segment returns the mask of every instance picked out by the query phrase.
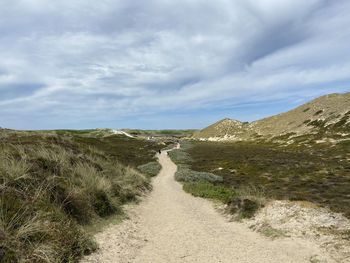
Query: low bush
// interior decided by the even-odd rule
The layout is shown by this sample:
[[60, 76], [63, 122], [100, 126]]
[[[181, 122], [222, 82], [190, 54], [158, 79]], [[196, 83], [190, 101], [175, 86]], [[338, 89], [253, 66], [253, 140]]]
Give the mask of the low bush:
[[222, 186], [218, 186], [208, 182], [200, 181], [202, 182], [195, 182], [197, 183], [189, 182], [184, 183], [183, 188], [186, 192], [190, 193], [195, 196], [198, 197], [213, 199], [221, 201], [225, 203], [229, 202], [235, 195], [236, 197], [236, 192], [232, 189], [227, 188]]
[[158, 162], [149, 162], [149, 163], [142, 165], [138, 166], [137, 168], [143, 173], [151, 177], [158, 175], [162, 167], [161, 166]]
[[220, 176], [207, 172], [200, 172], [191, 170], [187, 165], [178, 165], [178, 169], [175, 174], [175, 178], [177, 181], [184, 182], [203, 182], [201, 181], [214, 183], [217, 182], [222, 182], [223, 178]]
[[173, 149], [175, 150], [169, 151], [169, 155], [173, 162], [175, 162], [177, 164], [183, 164], [190, 163], [192, 159], [188, 153], [181, 149]]

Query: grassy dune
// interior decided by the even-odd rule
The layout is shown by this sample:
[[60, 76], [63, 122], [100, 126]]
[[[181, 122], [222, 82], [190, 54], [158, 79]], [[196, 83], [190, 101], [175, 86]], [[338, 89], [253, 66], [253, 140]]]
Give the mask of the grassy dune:
[[0, 252], [1, 262], [75, 262], [83, 255], [96, 249], [96, 245], [85, 229], [99, 219], [122, 213], [122, 204], [135, 199], [145, 191], [150, 189], [149, 176], [141, 174], [135, 166], [154, 161], [154, 151], [160, 146], [146, 144], [142, 141], [131, 140], [127, 141], [120, 137], [100, 138], [80, 137], [76, 134], [57, 135], [48, 133], [34, 132], [18, 132], [2, 130], [0, 134]]

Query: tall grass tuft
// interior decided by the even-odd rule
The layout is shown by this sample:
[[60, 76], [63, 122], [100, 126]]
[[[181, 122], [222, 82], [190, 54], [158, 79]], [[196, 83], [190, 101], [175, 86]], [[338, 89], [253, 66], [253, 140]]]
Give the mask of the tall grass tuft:
[[266, 204], [267, 200], [267, 196], [266, 192], [264, 188], [253, 185], [242, 186], [236, 190], [236, 196], [227, 202], [228, 204], [227, 209], [231, 214], [236, 214], [236, 219], [246, 218], [250, 218], [254, 216], [256, 212]]

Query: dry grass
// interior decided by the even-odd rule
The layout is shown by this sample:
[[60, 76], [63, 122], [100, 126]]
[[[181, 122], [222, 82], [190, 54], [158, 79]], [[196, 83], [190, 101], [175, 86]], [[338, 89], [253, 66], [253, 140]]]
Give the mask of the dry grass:
[[247, 199], [251, 200], [255, 202], [261, 207], [265, 205], [267, 201], [267, 194], [264, 188], [254, 185], [244, 185], [246, 186], [242, 186], [236, 190], [237, 195], [242, 199]]

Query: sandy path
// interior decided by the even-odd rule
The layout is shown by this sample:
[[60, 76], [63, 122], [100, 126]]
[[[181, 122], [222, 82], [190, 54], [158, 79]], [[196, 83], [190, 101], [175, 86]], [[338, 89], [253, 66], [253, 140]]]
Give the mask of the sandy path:
[[270, 240], [251, 230], [241, 223], [230, 222], [217, 212], [210, 201], [194, 197], [184, 192], [180, 184], [175, 181], [173, 177], [177, 167], [169, 158], [164, 151], [158, 158], [163, 168], [160, 173], [153, 181], [153, 192], [139, 205], [128, 210], [130, 218], [119, 225], [115, 225], [96, 236], [101, 248], [98, 252], [85, 258], [82, 262], [207, 262], [255, 262], [260, 263], [267, 262], [290, 263], [308, 262], [316, 255], [322, 254], [318, 247], [306, 241], [289, 239]]

